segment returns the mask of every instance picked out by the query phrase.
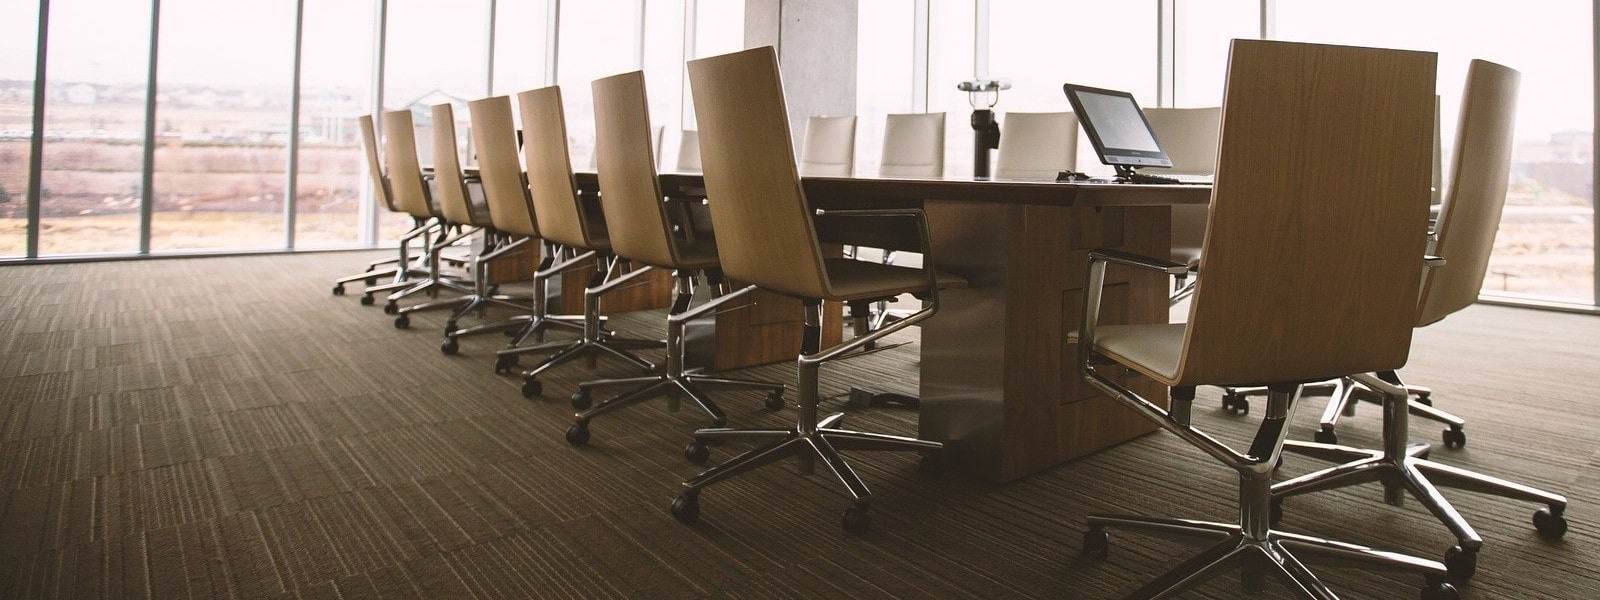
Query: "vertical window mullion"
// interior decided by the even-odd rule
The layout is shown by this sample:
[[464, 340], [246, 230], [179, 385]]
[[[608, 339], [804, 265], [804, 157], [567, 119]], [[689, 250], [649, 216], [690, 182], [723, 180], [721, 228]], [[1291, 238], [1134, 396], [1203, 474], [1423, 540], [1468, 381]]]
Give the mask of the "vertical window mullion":
[[40, 0], [33, 95], [32, 135], [30, 140], [29, 175], [26, 201], [27, 205], [26, 243], [25, 258], [30, 259], [38, 258], [42, 197], [42, 169], [45, 116], [48, 26], [50, 0]]
[[139, 244], [139, 255], [149, 255], [151, 247], [151, 232], [155, 199], [153, 175], [156, 144], [156, 114], [158, 90], [157, 74], [160, 27], [161, 0], [152, 0], [150, 39], [147, 69], [147, 89], [145, 113], [142, 167]]
[[296, 0], [294, 34], [289, 126], [287, 141], [287, 150], [284, 217], [285, 234], [284, 243], [285, 248], [291, 250], [295, 248], [296, 224], [297, 220], [298, 172], [302, 87], [302, 74], [305, 13], [305, 0]]

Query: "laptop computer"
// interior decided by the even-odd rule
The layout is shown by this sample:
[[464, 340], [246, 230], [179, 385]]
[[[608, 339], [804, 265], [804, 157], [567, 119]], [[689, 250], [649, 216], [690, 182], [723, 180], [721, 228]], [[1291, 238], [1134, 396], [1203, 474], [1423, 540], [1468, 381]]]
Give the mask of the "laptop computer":
[[1113, 166], [1116, 170], [1117, 180], [1134, 183], [1185, 184], [1212, 184], [1213, 178], [1209, 175], [1154, 174], [1139, 172], [1140, 168], [1170, 168], [1173, 164], [1131, 93], [1066, 83], [1063, 87], [1065, 93], [1102, 163]]

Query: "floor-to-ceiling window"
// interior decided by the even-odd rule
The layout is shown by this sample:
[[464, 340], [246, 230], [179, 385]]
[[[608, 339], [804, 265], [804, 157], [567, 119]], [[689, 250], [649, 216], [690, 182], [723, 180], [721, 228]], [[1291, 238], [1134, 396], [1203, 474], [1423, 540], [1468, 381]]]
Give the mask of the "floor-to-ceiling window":
[[42, 158], [39, 249], [40, 255], [138, 251], [140, 246], [140, 206], [144, 196], [142, 174], [150, 37], [151, 5], [150, 1], [58, 0], [51, 2], [47, 48], [45, 141]]
[[880, 165], [885, 118], [887, 114], [913, 112], [919, 90], [914, 89], [916, 61], [915, 37], [917, 0], [882, 0], [859, 2], [856, 82], [857, 100], [856, 173], [865, 175], [877, 173]]
[[973, 137], [969, 116], [972, 110], [967, 94], [956, 89], [957, 82], [973, 79], [975, 75], [975, 32], [974, 23], [977, 2], [973, 0], [941, 0], [930, 3], [928, 33], [928, 81], [927, 112], [946, 112], [945, 156], [947, 176], [968, 176], [972, 174], [974, 162]]
[[374, 57], [372, 35], [376, 13], [370, 3], [341, 0], [306, 0], [304, 4], [301, 79], [300, 138], [295, 205], [295, 248], [313, 248], [360, 243], [368, 183], [364, 176], [360, 135], [356, 125], [358, 116], [369, 113], [373, 103], [371, 84]]
[[1443, 162], [1447, 180], [1466, 69], [1472, 58], [1487, 59], [1522, 72], [1510, 189], [1484, 288], [1487, 293], [1503, 292], [1589, 303], [1594, 303], [1593, 116], [1595, 112], [1592, 2], [1564, 0], [1522, 5], [1493, 2], [1350, 0], [1338, 3], [1277, 2], [1275, 32], [1277, 39], [1420, 49], [1438, 52]]
[[1257, 39], [1260, 31], [1260, 0], [1172, 0], [1173, 89], [1171, 106], [1183, 108], [1218, 106], [1222, 100], [1231, 39]]
[[34, 79], [38, 24], [38, 3], [30, 0], [0, 0], [0, 12], [10, 16], [0, 20], [0, 257], [13, 257], [26, 255], [28, 236], [28, 211], [29, 167], [32, 156], [32, 146]]
[[287, 150], [292, 94], [295, 18], [295, 4], [269, 0], [230, 1], [228, 10], [221, 11], [209, 0], [162, 0], [160, 12], [156, 119], [157, 145], [154, 155], [153, 213], [150, 246], [154, 250], [185, 250], [215, 248], [284, 248], [284, 212], [287, 177]]
[[598, 0], [585, 2], [561, 2], [557, 83], [561, 86], [571, 158], [576, 169], [592, 168], [594, 135], [591, 83], [596, 78], [640, 68], [641, 3], [637, 0]]

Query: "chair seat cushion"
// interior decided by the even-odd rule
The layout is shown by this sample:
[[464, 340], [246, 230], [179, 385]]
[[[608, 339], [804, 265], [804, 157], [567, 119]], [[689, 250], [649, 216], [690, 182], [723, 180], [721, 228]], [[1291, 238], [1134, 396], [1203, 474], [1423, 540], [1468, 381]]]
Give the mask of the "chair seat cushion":
[[1165, 324], [1103, 325], [1095, 329], [1095, 345], [1098, 352], [1163, 383], [1169, 385], [1175, 382], [1181, 358], [1186, 327], [1185, 323]]
[[[825, 260], [832, 296], [825, 299], [845, 301], [890, 298], [903, 294], [921, 292], [927, 289], [926, 276], [922, 270], [867, 261], [844, 258], [830, 258]], [[936, 271], [936, 282], [941, 289], [966, 286], [965, 278]]]

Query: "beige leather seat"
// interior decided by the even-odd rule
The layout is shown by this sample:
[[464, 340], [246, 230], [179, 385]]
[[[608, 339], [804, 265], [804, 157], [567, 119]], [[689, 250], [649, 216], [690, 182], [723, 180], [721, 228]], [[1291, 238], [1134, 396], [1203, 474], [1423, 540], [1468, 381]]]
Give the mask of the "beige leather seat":
[[1060, 170], [1076, 168], [1078, 133], [1078, 120], [1072, 112], [1009, 112], [1004, 115], [1001, 125], [1001, 136], [996, 158], [996, 164], [992, 174], [995, 179], [1035, 180], [1046, 181], [1055, 180]]
[[802, 176], [824, 176], [845, 177], [854, 176], [856, 116], [811, 116], [807, 122], [807, 127], [802, 141], [799, 171]]
[[[1430, 252], [1444, 259], [1445, 265], [1426, 272], [1413, 323], [1416, 328], [1432, 324], [1476, 302], [1485, 275], [1504, 203], [1510, 169], [1519, 72], [1488, 61], [1473, 60], [1468, 71], [1450, 181]], [[1438, 485], [1544, 504], [1532, 521], [1545, 537], [1560, 537], [1568, 529], [1563, 515], [1567, 500], [1562, 496], [1429, 460], [1428, 446], [1409, 444], [1409, 413], [1429, 406], [1408, 404], [1415, 391], [1404, 386], [1393, 368], [1345, 379], [1339, 390], [1377, 397], [1384, 407], [1383, 449], [1372, 450], [1322, 444], [1290, 443], [1290, 449], [1342, 464], [1273, 485], [1274, 501], [1281, 501], [1284, 497], [1380, 480], [1387, 482], [1385, 498], [1395, 502], [1406, 490], [1448, 527], [1458, 542], [1445, 553], [1445, 562], [1455, 580], [1471, 578], [1482, 538], [1434, 487]], [[1459, 446], [1465, 439], [1459, 427], [1445, 430], [1445, 444]], [[1324, 416], [1336, 415], [1351, 394], [1336, 396]], [[1357, 341], [1366, 339], [1365, 329], [1356, 329], [1346, 335]]]
[[[1208, 548], [1130, 595], [1142, 598], [1171, 597], [1238, 564], [1246, 591], [1259, 590], [1265, 577], [1274, 576], [1303, 598], [1335, 598], [1300, 559], [1315, 559], [1425, 574], [1425, 597], [1454, 596], [1442, 563], [1276, 530], [1269, 516], [1272, 478], [1295, 409], [1299, 384], [1345, 374], [1398, 368], [1407, 358], [1424, 251], [1431, 116], [1436, 57], [1433, 53], [1236, 39], [1231, 49], [1216, 177], [1203, 253], [1205, 265], [1185, 323], [1097, 326], [1107, 263], [1115, 263], [1174, 274], [1186, 272], [1187, 265], [1111, 251], [1091, 252], [1083, 325], [1077, 341], [1079, 372], [1092, 386], [1162, 426], [1238, 474], [1240, 503], [1237, 522], [1217, 523], [1180, 519], [1092, 515], [1083, 541], [1086, 556], [1106, 557], [1109, 526], [1212, 541]], [[1263, 419], [1248, 448], [1237, 449], [1196, 427], [1190, 418], [1196, 385], [1268, 384], [1271, 391]], [[1169, 403], [1143, 398], [1123, 384], [1127, 368], [1171, 388]], [[1367, 281], [1359, 295], [1346, 292], [1354, 281]], [[1316, 224], [1309, 227], [1284, 227], [1284, 223]]]
[[[812, 212], [801, 189], [775, 50], [763, 47], [689, 62], [688, 67], [699, 126], [705, 181], [723, 267], [729, 278], [803, 300], [805, 307], [806, 341], [798, 359], [796, 422], [792, 428], [747, 430], [714, 428], [698, 430], [688, 457], [705, 459], [693, 451], [719, 441], [751, 441], [760, 445], [688, 480], [671, 508], [681, 522], [694, 522], [700, 513], [699, 495], [709, 486], [784, 457], [797, 456], [803, 473], [809, 473], [818, 459], [843, 483], [855, 503], [844, 513], [843, 526], [851, 532], [865, 532], [870, 526], [870, 491], [841, 455], [840, 450], [907, 450], [933, 454], [942, 448], [941, 443], [904, 437], [846, 430], [840, 427], [841, 414], [818, 419], [818, 371], [824, 362], [852, 355], [869, 343], [921, 321], [938, 311], [938, 293], [934, 272], [848, 259], [825, 259], [819, 243]], [[910, 292], [927, 299], [927, 307], [880, 330], [827, 349], [819, 348], [823, 301], [868, 302]], [[890, 225], [900, 219], [920, 225], [926, 254], [926, 225], [921, 210], [843, 211]]]

